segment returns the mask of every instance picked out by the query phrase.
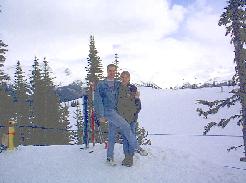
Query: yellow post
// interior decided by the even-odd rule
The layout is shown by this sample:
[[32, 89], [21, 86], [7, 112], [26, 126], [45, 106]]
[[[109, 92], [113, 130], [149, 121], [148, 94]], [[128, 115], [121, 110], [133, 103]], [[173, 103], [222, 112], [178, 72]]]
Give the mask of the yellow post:
[[10, 125], [8, 131], [8, 150], [14, 150], [14, 143], [15, 129], [13, 125], [16, 123], [14, 121], [10, 121], [9, 124]]

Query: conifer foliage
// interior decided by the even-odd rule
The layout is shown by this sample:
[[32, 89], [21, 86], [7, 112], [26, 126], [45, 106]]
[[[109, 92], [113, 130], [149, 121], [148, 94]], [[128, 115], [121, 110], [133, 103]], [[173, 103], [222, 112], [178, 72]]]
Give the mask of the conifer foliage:
[[[3, 125], [3, 126], [6, 125], [8, 120], [12, 117], [14, 113], [13, 106], [13, 100], [9, 92], [9, 88], [7, 84], [10, 78], [9, 77], [4, 71], [4, 64], [6, 59], [5, 55], [8, 50], [7, 51], [7, 46], [1, 39], [0, 41], [0, 105], [0, 126]], [[1, 135], [3, 131], [4, 130], [0, 128], [0, 133]], [[1, 9], [0, 11], [1, 13]]]
[[96, 48], [95, 43], [94, 36], [91, 35], [90, 38], [89, 50], [89, 54], [87, 59], [88, 65], [86, 68], [87, 73], [86, 82], [87, 80], [87, 85], [88, 87], [91, 82], [95, 82], [95, 85], [99, 80], [103, 79], [103, 68], [100, 57], [98, 56], [98, 52]]
[[91, 119], [90, 117], [92, 113], [93, 103], [93, 92], [98, 82], [98, 81], [103, 79], [103, 69], [100, 57], [98, 56], [98, 52], [96, 48], [95, 43], [94, 36], [91, 35], [90, 38], [89, 51], [89, 55], [87, 59], [88, 65], [86, 68], [87, 74], [86, 80], [87, 82], [87, 89], [86, 89], [88, 97], [88, 108], [89, 120], [89, 124], [91, 124]]
[[113, 63], [116, 67], [116, 73], [115, 78], [116, 80], [120, 80], [120, 73], [119, 62], [118, 57], [119, 59], [117, 52], [115, 55], [115, 59]]
[[136, 130], [136, 134], [137, 140], [140, 146], [141, 145], [151, 145], [151, 140], [147, 138], [148, 134], [148, 131], [145, 130], [144, 127], [140, 127], [139, 124], [139, 122], [137, 122]]
[[5, 44], [4, 43], [1, 39], [0, 42], [0, 83], [1, 85], [3, 81], [5, 81], [8, 77], [4, 72], [3, 67], [4, 69], [4, 65], [5, 59], [6, 61], [5, 55], [8, 50], [6, 49], [7, 45]]
[[7, 45], [1, 40], [0, 41], [0, 99], [1, 103], [0, 108], [0, 125], [5, 125], [8, 120], [12, 117], [14, 112], [13, 108], [13, 100], [10, 94], [8, 85], [7, 84], [10, 78], [9, 77], [4, 71], [4, 63], [6, 59], [5, 55], [8, 50], [6, 49]]
[[87, 85], [88, 103], [89, 110], [90, 112], [93, 104], [92, 101], [92, 91], [98, 82], [99, 80], [103, 79], [103, 70], [101, 60], [99, 56], [98, 57], [98, 52], [95, 46], [95, 43], [94, 36], [91, 35], [90, 38], [89, 51], [89, 55], [87, 59], [88, 65], [86, 68], [87, 73], [86, 82], [87, 80]]
[[60, 114], [59, 121], [57, 126], [59, 131], [58, 132], [56, 136], [57, 139], [56, 140], [54, 143], [63, 145], [70, 144], [72, 141], [72, 131], [70, 131], [71, 127], [69, 120], [69, 116], [70, 116], [69, 112], [69, 108], [68, 105], [65, 104], [65, 106], [60, 106]]
[[[70, 141], [71, 134], [68, 129], [70, 128], [68, 119], [69, 115], [68, 107], [61, 105], [57, 95], [56, 96], [55, 88], [48, 64], [48, 62], [44, 57], [42, 69], [39, 64], [38, 59], [35, 57], [30, 79], [30, 87], [29, 87], [20, 63], [18, 60], [14, 77], [15, 78], [13, 87], [7, 83], [10, 79], [4, 72], [5, 53], [9, 50], [6, 49], [7, 45], [0, 39], [0, 112], [0, 126], [6, 127], [9, 120], [15, 120], [17, 124], [15, 141], [15, 145], [44, 144], [68, 144]], [[6, 133], [6, 129], [0, 128], [0, 134]]]
[[70, 132], [66, 129], [69, 129], [69, 123], [67, 119], [69, 115], [67, 106], [63, 107], [61, 105], [55, 91], [55, 88], [48, 64], [48, 62], [44, 57], [43, 64], [43, 69], [41, 69], [37, 58], [35, 58], [34, 61], [32, 73], [30, 80], [32, 88], [32, 125], [38, 128], [33, 128], [32, 136], [33, 144], [68, 144], [70, 140]]
[[[28, 84], [21, 66], [19, 61], [18, 60], [16, 68], [14, 85], [15, 103], [14, 102], [15, 109], [15, 119], [16, 121], [19, 126], [23, 126], [30, 125], [30, 105], [29, 94], [30, 92], [28, 88]], [[17, 143], [24, 145], [29, 144], [30, 136], [30, 129], [24, 128], [20, 127], [22, 128], [17, 129], [17, 137], [19, 137], [19, 140], [15, 143], [19, 144]]]
[[74, 118], [76, 121], [77, 131], [78, 132], [74, 134], [75, 138], [76, 144], [82, 144], [83, 142], [82, 135], [83, 137], [83, 117], [80, 103], [77, 100], [76, 105], [76, 109], [74, 113], [75, 114]]
[[231, 120], [236, 119], [239, 121], [236, 123], [242, 127], [245, 155], [244, 159], [246, 162], [246, 63], [245, 65], [246, 59], [246, 0], [229, 0], [227, 6], [221, 16], [219, 22], [219, 26], [226, 26], [226, 36], [229, 35], [231, 36], [231, 43], [234, 47], [234, 54], [235, 52], [234, 62], [236, 63], [235, 72], [233, 79], [237, 84], [238, 88], [231, 91], [233, 94], [232, 96], [226, 99], [213, 101], [211, 102], [203, 100], [198, 100], [198, 103], [208, 106], [209, 110], [205, 111], [199, 108], [197, 110], [200, 116], [204, 116], [206, 119], [209, 114], [214, 114], [218, 112], [220, 108], [225, 107], [225, 106], [230, 107], [236, 103], [234, 102], [240, 101], [242, 108], [240, 114], [236, 114], [232, 116], [227, 119], [221, 119], [218, 123], [214, 122], [210, 122], [205, 128], [204, 134], [207, 134], [213, 126], [218, 126], [224, 128]]

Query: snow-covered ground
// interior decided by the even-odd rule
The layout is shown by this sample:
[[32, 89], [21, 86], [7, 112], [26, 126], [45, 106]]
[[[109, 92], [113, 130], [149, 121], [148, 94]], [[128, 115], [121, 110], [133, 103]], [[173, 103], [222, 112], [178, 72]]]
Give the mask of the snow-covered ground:
[[[115, 167], [108, 166], [105, 162], [106, 151], [103, 145], [98, 144], [94, 147], [90, 146], [88, 150], [81, 150], [78, 145], [57, 146], [35, 147], [34, 146], [20, 147], [16, 150], [11, 152], [5, 152], [0, 154], [0, 183], [41, 183], [45, 182], [60, 183], [101, 183], [130, 182], [177, 183], [183, 182], [186, 183], [244, 183], [246, 180], [246, 163], [238, 161], [243, 154], [243, 148], [228, 153], [226, 149], [234, 145], [241, 145], [243, 142], [241, 137], [233, 137], [229, 135], [240, 136], [242, 135], [240, 127], [233, 123], [223, 130], [215, 128], [208, 134], [214, 134], [227, 135], [229, 136], [201, 136], [203, 131], [203, 126], [208, 122], [212, 120], [216, 121], [221, 117], [230, 116], [230, 114], [239, 113], [240, 107], [238, 104], [229, 110], [223, 109], [221, 113], [214, 116], [206, 120], [198, 116], [196, 108], [201, 106], [195, 103], [197, 99], [214, 99], [223, 98], [230, 95], [228, 92], [230, 88], [224, 87], [224, 92], [220, 92], [220, 88], [210, 88], [193, 90], [189, 89], [172, 91], [170, 90], [154, 90], [150, 88], [140, 88], [142, 103], [142, 110], [139, 116], [139, 120], [148, 132], [153, 145], [144, 147], [149, 153], [148, 157], [143, 157], [138, 154], [134, 155], [134, 166], [129, 168], [120, 165], [123, 158], [122, 145], [117, 144], [115, 148], [115, 160], [119, 164]], [[156, 135], [158, 134], [172, 134], [170, 135]]]

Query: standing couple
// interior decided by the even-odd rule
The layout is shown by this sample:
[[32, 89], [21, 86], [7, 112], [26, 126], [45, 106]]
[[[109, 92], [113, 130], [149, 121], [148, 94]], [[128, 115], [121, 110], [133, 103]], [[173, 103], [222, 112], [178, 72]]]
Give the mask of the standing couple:
[[109, 64], [107, 67], [107, 78], [97, 84], [95, 93], [94, 98], [94, 105], [96, 116], [100, 123], [108, 122], [108, 141], [107, 158], [107, 162], [112, 165], [116, 165], [114, 161], [114, 150], [115, 138], [117, 130], [119, 129], [121, 134], [123, 137], [123, 149], [125, 156], [124, 160], [122, 162], [123, 166], [131, 167], [133, 164], [133, 156], [135, 151], [139, 152], [141, 156], [142, 155], [146, 156], [147, 152], [140, 147], [137, 141], [136, 136], [136, 125], [138, 114], [141, 108], [141, 103], [139, 97], [139, 93], [134, 85], [130, 85], [130, 73], [127, 71], [123, 71], [121, 74], [121, 82], [116, 80], [115, 81], [115, 76], [117, 67], [113, 64]]

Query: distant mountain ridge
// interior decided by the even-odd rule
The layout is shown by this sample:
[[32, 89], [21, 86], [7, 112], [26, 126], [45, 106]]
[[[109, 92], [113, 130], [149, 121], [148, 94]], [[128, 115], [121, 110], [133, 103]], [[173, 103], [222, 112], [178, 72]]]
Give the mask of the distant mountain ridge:
[[65, 102], [75, 100], [82, 97], [82, 96], [86, 94], [86, 88], [81, 85], [83, 85], [82, 81], [77, 80], [70, 84], [66, 86], [57, 87], [56, 90], [56, 92], [60, 100], [60, 102]]
[[[60, 102], [66, 102], [75, 100], [84, 97], [82, 96], [86, 94], [86, 88], [85, 83], [79, 80], [75, 80], [77, 81], [74, 81], [70, 84], [64, 86], [60, 86], [56, 87], [55, 88], [56, 93], [59, 98]], [[184, 89], [189, 88], [194, 89], [210, 87], [232, 86], [236, 84], [232, 81], [230, 80], [228, 81], [221, 81], [223, 82], [214, 81], [210, 83], [206, 82], [203, 84], [198, 85], [196, 84], [185, 83], [181, 86], [174, 87], [170, 87], [170, 89]], [[134, 83], [135, 86], [140, 87], [149, 87], [155, 89], [162, 89], [161, 87], [156, 84], [152, 82], [145, 82], [141, 81], [140, 83]], [[5, 84], [5, 91], [9, 93], [13, 98], [15, 101], [15, 96], [13, 86], [12, 84]], [[28, 88], [28, 95], [29, 95], [33, 94], [30, 88]]]

